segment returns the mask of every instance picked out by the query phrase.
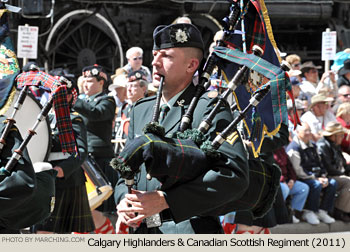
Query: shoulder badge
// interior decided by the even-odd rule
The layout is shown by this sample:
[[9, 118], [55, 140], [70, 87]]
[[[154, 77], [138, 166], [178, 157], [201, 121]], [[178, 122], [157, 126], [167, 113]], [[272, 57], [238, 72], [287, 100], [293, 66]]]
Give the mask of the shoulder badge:
[[238, 135], [237, 131], [234, 131], [231, 135], [227, 137], [226, 141], [231, 145], [233, 145], [233, 143], [237, 140], [239, 135]]

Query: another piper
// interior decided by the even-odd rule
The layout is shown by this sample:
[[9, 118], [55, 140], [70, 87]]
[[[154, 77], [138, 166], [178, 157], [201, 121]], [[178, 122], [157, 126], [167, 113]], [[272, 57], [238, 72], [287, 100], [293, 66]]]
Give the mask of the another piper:
[[[194, 179], [161, 191], [159, 189], [161, 185], [159, 181], [153, 177], [150, 181], [146, 177], [146, 168], [142, 166], [141, 173], [136, 176], [136, 190], [131, 194], [127, 194], [127, 188], [120, 180], [115, 190], [115, 200], [119, 203], [117, 207], [119, 217], [123, 223], [136, 228], [134, 233], [222, 233], [222, 229], [217, 216], [226, 203], [240, 198], [246, 190], [248, 183], [248, 166], [245, 152], [241, 140], [236, 133], [229, 141], [225, 141], [218, 151], [224, 154], [226, 158], [226, 162], [208, 159], [204, 156], [199, 158], [200, 163], [208, 162], [208, 170]], [[154, 41], [153, 84], [159, 83], [162, 75], [165, 80], [162, 96], [161, 106], [167, 104], [168, 110], [160, 123], [164, 128], [167, 137], [178, 130], [181, 118], [188, 107], [195, 92], [195, 86], [191, 83], [193, 75], [198, 68], [202, 59], [204, 46], [200, 32], [193, 24], [175, 24], [167, 26], [160, 26], [156, 28], [153, 35]], [[141, 135], [145, 123], [151, 121], [156, 98], [155, 96], [143, 99], [136, 103], [132, 111], [128, 138], [129, 142]], [[213, 121], [212, 128], [207, 132], [206, 137], [211, 140], [228, 125], [233, 119], [228, 103], [224, 103]], [[210, 99], [206, 92], [199, 100], [193, 116], [192, 128], [197, 128], [202, 119], [203, 115], [207, 115], [213, 108], [218, 99]], [[168, 153], [168, 158], [172, 158], [179, 166], [178, 175], [182, 175], [181, 170], [187, 170], [196, 165], [185, 161], [188, 154], [184, 151], [179, 153]], [[159, 153], [154, 152], [154, 159], [165, 157], [158, 157]]]

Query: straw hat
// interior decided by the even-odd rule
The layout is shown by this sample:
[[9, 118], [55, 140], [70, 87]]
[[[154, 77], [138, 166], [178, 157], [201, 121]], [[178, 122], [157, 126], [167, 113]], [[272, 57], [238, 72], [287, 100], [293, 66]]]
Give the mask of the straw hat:
[[116, 88], [121, 87], [126, 87], [128, 80], [126, 76], [127, 75], [121, 74], [117, 76], [113, 79], [113, 82], [108, 88], [109, 91], [112, 91]]
[[318, 103], [325, 102], [330, 102], [334, 100], [333, 98], [329, 97], [327, 97], [324, 93], [320, 93], [315, 95], [311, 98], [311, 103], [310, 107], [312, 107]]
[[344, 130], [342, 126], [339, 122], [329, 122], [326, 126], [324, 130], [322, 131], [322, 135], [325, 136], [331, 136], [340, 133], [344, 133]]
[[114, 77], [115, 78], [120, 75], [123, 74], [127, 75], [127, 71], [125, 69], [121, 68], [117, 68], [115, 71], [115, 74], [111, 76], [111, 80], [114, 81]]
[[321, 66], [317, 66], [311, 61], [308, 61], [304, 62], [301, 66], [300, 71], [303, 73], [307, 72], [311, 69], [319, 69], [323, 68]]

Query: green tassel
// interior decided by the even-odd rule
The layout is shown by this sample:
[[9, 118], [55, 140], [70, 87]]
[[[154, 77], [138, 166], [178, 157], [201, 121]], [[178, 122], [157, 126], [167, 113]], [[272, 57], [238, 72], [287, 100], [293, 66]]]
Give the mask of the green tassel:
[[203, 143], [206, 139], [203, 133], [197, 129], [188, 129], [183, 132], [178, 132], [176, 133], [176, 137], [179, 139], [190, 139], [199, 146]]
[[212, 142], [208, 140], [204, 142], [200, 147], [200, 148], [207, 156], [208, 157], [214, 159], [220, 159], [220, 153], [212, 147], [211, 143]]
[[146, 124], [144, 128], [143, 127], [143, 132], [144, 134], [151, 133], [158, 136], [163, 137], [165, 136], [165, 131], [164, 127], [163, 127], [156, 122], [151, 122], [147, 124]]
[[111, 167], [120, 173], [121, 177], [127, 179], [133, 179], [134, 177], [135, 172], [133, 172], [131, 168], [127, 165], [122, 162], [122, 161], [117, 158], [113, 158], [110, 163]]

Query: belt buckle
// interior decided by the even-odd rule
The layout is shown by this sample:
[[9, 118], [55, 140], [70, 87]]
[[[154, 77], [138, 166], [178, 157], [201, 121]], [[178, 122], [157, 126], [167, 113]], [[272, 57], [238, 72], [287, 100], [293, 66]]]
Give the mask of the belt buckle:
[[161, 219], [159, 213], [158, 213], [156, 214], [155, 214], [146, 218], [145, 217], [146, 223], [147, 228], [160, 227], [162, 224]]

